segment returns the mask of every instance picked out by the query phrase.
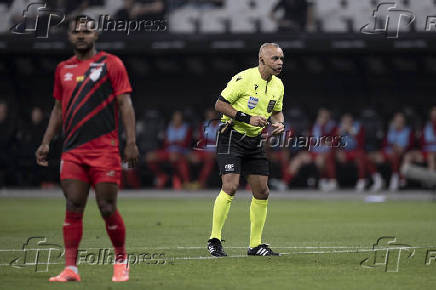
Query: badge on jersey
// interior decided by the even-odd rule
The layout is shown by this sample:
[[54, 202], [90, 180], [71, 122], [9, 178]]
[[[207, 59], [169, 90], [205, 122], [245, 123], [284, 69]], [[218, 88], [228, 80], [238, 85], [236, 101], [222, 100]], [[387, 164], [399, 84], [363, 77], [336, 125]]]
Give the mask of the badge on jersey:
[[270, 113], [271, 113], [276, 103], [276, 100], [270, 100], [267, 107], [267, 112]]
[[249, 109], [254, 109], [256, 106], [259, 100], [260, 99], [250, 96], [248, 102], [247, 106], [248, 106]]
[[91, 73], [90, 76], [89, 76], [92, 81], [95, 82], [99, 79], [102, 71], [102, 67], [98, 67], [100, 68], [95, 68], [91, 69]]

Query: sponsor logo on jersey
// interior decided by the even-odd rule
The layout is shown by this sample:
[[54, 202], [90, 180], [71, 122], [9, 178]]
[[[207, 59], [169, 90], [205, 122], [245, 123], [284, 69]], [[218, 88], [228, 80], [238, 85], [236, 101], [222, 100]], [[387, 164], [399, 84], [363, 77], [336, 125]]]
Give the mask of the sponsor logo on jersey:
[[111, 170], [107, 172], [106, 175], [112, 177], [116, 176], [115, 175], [115, 171], [113, 170]]
[[64, 81], [72, 81], [73, 74], [69, 72], [65, 74], [64, 77]]
[[73, 65], [64, 65], [64, 68], [67, 69], [74, 68], [78, 66], [75, 64], [71, 64]]
[[248, 102], [247, 106], [248, 106], [249, 109], [254, 109], [256, 106], [259, 100], [258, 98], [251, 96], [250, 95]]
[[234, 164], [226, 164], [225, 167], [225, 171], [227, 172], [234, 171]]

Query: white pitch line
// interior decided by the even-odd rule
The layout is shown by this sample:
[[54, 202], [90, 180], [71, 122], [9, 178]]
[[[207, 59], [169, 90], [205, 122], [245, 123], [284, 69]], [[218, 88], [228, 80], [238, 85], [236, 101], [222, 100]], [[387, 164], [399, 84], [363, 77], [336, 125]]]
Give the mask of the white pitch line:
[[[274, 246], [274, 248], [281, 249], [341, 249], [360, 250], [364, 250], [366, 249], [371, 250], [375, 250], [371, 248], [366, 247], [346, 246], [327, 247], [319, 246], [305, 246], [307, 247], [299, 246]], [[195, 250], [206, 249], [206, 247], [202, 247], [198, 246], [194, 247], [186, 247], [178, 246], [176, 247], [129, 247], [126, 249], [151, 250]], [[24, 249], [0, 249], [0, 252], [12, 252], [35, 251], [46, 251], [61, 250], [58, 248], [28, 248]], [[421, 249], [436, 248], [436, 246], [427, 246], [405, 247], [398, 247], [392, 246], [394, 247], [376, 248], [376, 250], [392, 249]], [[111, 250], [111, 247], [103, 248], [97, 248], [91, 247], [89, 248], [79, 248], [79, 250], [102, 250], [107, 249]], [[247, 249], [247, 246], [232, 246], [230, 247], [224, 247], [227, 249]]]
[[[363, 248], [357, 248], [353, 250], [326, 251], [307, 251], [299, 252], [283, 253], [279, 254], [283, 256], [285, 255], [312, 254], [332, 254], [355, 253], [364, 253], [373, 252], [377, 250], [400, 249], [416, 249], [429, 248], [427, 247], [391, 247], [389, 248], [379, 248], [375, 249]], [[175, 260], [206, 260], [215, 259], [238, 258], [247, 258], [251, 256], [245, 255], [229, 255], [231, 256], [223, 257], [204, 256], [190, 257], [174, 257], [162, 260], [168, 261]], [[65, 264], [62, 262], [58, 262], [60, 263], [54, 262], [56, 263], [38, 263], [38, 265], [54, 265]], [[35, 266], [35, 263], [29, 263], [23, 266]], [[9, 262], [8, 263], [0, 264], [0, 266], [10, 266]], [[134, 265], [136, 264], [131, 264]]]

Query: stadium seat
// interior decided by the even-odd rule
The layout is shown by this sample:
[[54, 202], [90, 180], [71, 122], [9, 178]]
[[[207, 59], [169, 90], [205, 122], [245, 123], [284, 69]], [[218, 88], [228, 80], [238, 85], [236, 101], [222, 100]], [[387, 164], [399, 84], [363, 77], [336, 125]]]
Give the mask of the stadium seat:
[[229, 20], [229, 16], [224, 9], [201, 9], [199, 12], [199, 17], [200, 31], [204, 33], [223, 33], [230, 29], [230, 24], [225, 25]]
[[344, 0], [317, 0], [314, 2], [316, 11], [317, 18], [321, 25], [323, 31], [332, 32], [343, 32], [347, 31], [347, 26], [346, 19], [352, 16], [346, 14], [346, 8], [342, 7], [341, 4]]
[[7, 31], [10, 27], [9, 26], [9, 19], [10, 15], [8, 12], [8, 5], [5, 3], [1, 3], [0, 6], [0, 16], [2, 20], [0, 23], [0, 33]]
[[199, 20], [200, 10], [192, 7], [185, 7], [178, 9], [176, 9], [170, 13], [169, 18], [170, 19], [169, 24], [169, 28], [171, 32], [180, 33], [190, 33], [195, 32], [198, 27], [196, 27], [196, 22], [197, 24]]
[[240, 33], [243, 32], [256, 32], [256, 28], [264, 32], [271, 31], [275, 31], [276, 27], [275, 23], [270, 18], [269, 14], [273, 6], [277, 1], [248, 0], [243, 0], [239, 1], [226, 1], [226, 10], [228, 15], [231, 15], [232, 19], [232, 32]]

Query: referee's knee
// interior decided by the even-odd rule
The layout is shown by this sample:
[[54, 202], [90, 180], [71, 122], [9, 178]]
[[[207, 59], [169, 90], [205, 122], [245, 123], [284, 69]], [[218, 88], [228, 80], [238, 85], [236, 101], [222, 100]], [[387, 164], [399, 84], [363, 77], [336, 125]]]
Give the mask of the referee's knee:
[[222, 189], [223, 191], [229, 195], [234, 196], [239, 186], [239, 183], [237, 182], [232, 182], [230, 183], [223, 184]]
[[268, 186], [265, 186], [257, 190], [253, 191], [253, 195], [256, 199], [263, 200], [267, 200], [269, 196], [269, 190]]

